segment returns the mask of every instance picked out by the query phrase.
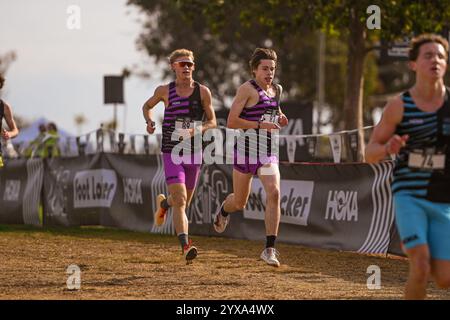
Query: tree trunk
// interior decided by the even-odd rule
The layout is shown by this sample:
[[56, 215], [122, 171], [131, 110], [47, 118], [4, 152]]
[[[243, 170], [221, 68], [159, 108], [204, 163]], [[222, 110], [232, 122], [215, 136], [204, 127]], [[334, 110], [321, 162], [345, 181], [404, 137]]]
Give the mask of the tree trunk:
[[[357, 8], [351, 8], [348, 44], [348, 59], [347, 82], [344, 106], [344, 128], [348, 130], [359, 129], [359, 147], [357, 159], [352, 159], [355, 161], [364, 161], [364, 148], [365, 148], [363, 128], [363, 89], [364, 77], [363, 73], [366, 50], [365, 46], [366, 32], [364, 23], [360, 19]], [[349, 149], [349, 145], [346, 140], [347, 151]]]

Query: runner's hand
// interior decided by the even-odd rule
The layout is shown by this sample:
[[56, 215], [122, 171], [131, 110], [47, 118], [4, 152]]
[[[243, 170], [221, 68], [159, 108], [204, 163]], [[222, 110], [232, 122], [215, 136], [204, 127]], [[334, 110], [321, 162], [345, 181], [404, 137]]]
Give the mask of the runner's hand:
[[149, 134], [153, 134], [156, 128], [155, 127], [155, 123], [153, 121], [149, 120], [147, 123], [147, 127], [146, 129]]
[[406, 145], [406, 141], [409, 139], [409, 135], [405, 135], [401, 136], [397, 135], [393, 135], [388, 141], [385, 145], [387, 155], [388, 154], [397, 154], [399, 153], [401, 148], [402, 148]]
[[2, 135], [3, 139], [7, 140], [10, 139], [10, 135], [9, 132], [4, 129], [2, 131]]
[[279, 117], [278, 122], [281, 127], [283, 127], [287, 125], [288, 123], [288, 118], [283, 114], [282, 113]]

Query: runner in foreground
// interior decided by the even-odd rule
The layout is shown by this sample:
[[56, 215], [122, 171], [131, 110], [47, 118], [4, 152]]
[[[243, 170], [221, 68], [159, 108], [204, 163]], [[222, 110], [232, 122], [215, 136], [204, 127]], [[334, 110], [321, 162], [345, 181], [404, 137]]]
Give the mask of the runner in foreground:
[[[186, 214], [186, 208], [190, 204], [195, 188], [200, 170], [202, 157], [202, 145], [194, 145], [193, 140], [194, 133], [201, 132], [216, 126], [215, 114], [212, 105], [211, 91], [205, 86], [193, 80], [193, 73], [195, 69], [194, 56], [191, 51], [184, 49], [177, 49], [170, 55], [169, 60], [176, 77], [175, 81], [168, 84], [157, 87], [152, 97], [147, 100], [143, 107], [143, 112], [147, 125], [147, 132], [151, 134], [155, 132], [155, 124], [152, 120], [150, 110], [161, 101], [165, 103], [164, 117], [162, 128], [162, 147], [165, 176], [169, 194], [167, 198], [162, 194], [157, 196], [157, 209], [154, 214], [154, 225], [161, 226], [165, 222], [167, 210], [172, 206], [173, 212], [173, 221], [177, 235], [181, 245], [185, 259], [188, 263], [197, 257], [197, 249], [189, 238], [188, 233], [188, 220]], [[177, 151], [182, 143], [186, 147], [181, 156]], [[202, 123], [205, 115], [207, 120]], [[201, 127], [194, 128], [199, 123]]]
[[405, 291], [405, 299], [422, 299], [426, 297], [426, 289], [429, 278], [433, 278], [440, 288], [449, 288], [450, 284], [450, 115], [449, 91], [444, 84], [444, 77], [447, 68], [448, 50], [448, 41], [437, 35], [424, 34], [412, 40], [409, 56], [411, 69], [416, 73], [416, 81], [413, 87], [387, 103], [381, 120], [374, 130], [366, 150], [366, 161], [373, 163], [379, 162], [391, 154], [396, 155], [392, 186], [394, 199], [396, 222], [404, 250], [409, 259], [409, 274]]

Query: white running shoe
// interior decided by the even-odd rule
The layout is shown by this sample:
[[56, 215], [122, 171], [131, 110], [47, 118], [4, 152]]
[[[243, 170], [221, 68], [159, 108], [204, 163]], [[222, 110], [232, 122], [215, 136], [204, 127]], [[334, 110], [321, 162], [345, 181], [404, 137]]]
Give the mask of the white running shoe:
[[271, 247], [267, 248], [265, 248], [261, 254], [260, 258], [266, 262], [268, 264], [272, 266], [279, 267], [280, 265], [280, 263], [278, 259], [279, 253], [275, 248]]
[[217, 233], [223, 233], [226, 228], [226, 227], [228, 224], [230, 219], [230, 215], [227, 215], [226, 217], [221, 214], [221, 210], [224, 205], [224, 202], [222, 202], [217, 211], [214, 218], [214, 222], [213, 224], [214, 228]]

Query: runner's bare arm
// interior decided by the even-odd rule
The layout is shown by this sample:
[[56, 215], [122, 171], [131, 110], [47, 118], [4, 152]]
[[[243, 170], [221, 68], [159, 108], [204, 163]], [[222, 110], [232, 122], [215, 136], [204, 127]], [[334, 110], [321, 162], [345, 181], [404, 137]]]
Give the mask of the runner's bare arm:
[[247, 103], [251, 96], [251, 91], [246, 82], [239, 87], [237, 91], [236, 95], [231, 106], [227, 121], [227, 127], [233, 129], [244, 129], [257, 128], [257, 123], [239, 118], [239, 116]]
[[368, 145], [367, 145], [365, 154], [366, 162], [371, 163], [377, 163], [385, 158], [390, 154], [397, 154], [404, 145], [408, 138], [407, 134], [401, 137], [395, 134], [396, 127], [401, 122], [403, 115], [403, 103], [401, 97], [399, 95], [387, 103], [380, 121], [375, 127], [373, 131]]
[[245, 106], [247, 105], [251, 98], [254, 91], [254, 88], [247, 82], [238, 88], [237, 93], [233, 101], [229, 114], [227, 122], [227, 127], [233, 129], [256, 129], [258, 128], [270, 130], [275, 129], [279, 129], [278, 125], [271, 123], [259, 123], [255, 121], [251, 121], [239, 118], [239, 116]]
[[201, 91], [201, 95], [202, 105], [206, 116], [206, 120], [207, 121], [203, 122], [202, 129], [202, 133], [209, 129], [211, 129], [217, 127], [216, 120], [216, 118], [214, 110], [212, 106], [212, 98], [210, 90], [205, 86], [201, 85], [200, 89]]
[[3, 129], [2, 136], [6, 139], [10, 139], [15, 137], [19, 134], [19, 130], [14, 120], [13, 113], [11, 108], [10, 105], [5, 102], [4, 103], [4, 114], [5, 120], [9, 128], [9, 131]]
[[[284, 113], [282, 111], [280, 105], [279, 108], [279, 120], [278, 122], [282, 128], [288, 124], [288, 119]], [[281, 97], [283, 90], [282, 86], [279, 84], [277, 84], [277, 87], [279, 91], [279, 96], [281, 101]]]
[[144, 118], [147, 124], [147, 132], [151, 134], [155, 131], [154, 123], [151, 118], [151, 109], [157, 104], [162, 101], [164, 101], [164, 95], [167, 90], [166, 91], [166, 86], [158, 86], [155, 90], [153, 96], [148, 99], [144, 104], [142, 108]]

